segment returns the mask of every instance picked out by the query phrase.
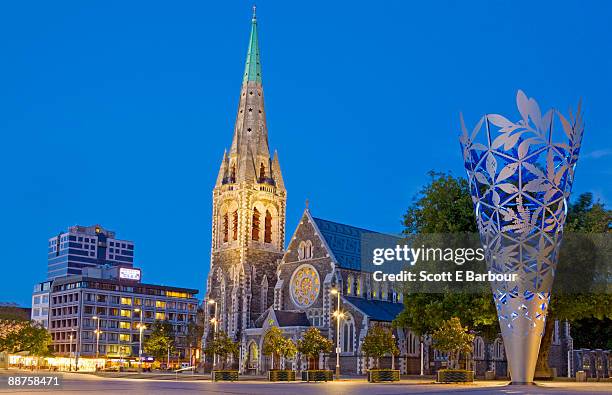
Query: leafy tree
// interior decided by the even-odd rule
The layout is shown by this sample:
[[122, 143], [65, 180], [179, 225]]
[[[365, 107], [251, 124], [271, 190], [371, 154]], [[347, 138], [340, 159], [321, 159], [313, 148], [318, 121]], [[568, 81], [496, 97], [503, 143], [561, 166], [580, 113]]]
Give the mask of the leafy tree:
[[151, 333], [148, 339], [146, 339], [143, 345], [146, 353], [154, 357], [159, 361], [163, 360], [166, 355], [167, 357], [168, 351], [172, 354], [175, 350], [174, 338], [175, 338], [172, 326], [168, 321], [162, 321], [158, 320], [153, 323]]
[[[201, 349], [202, 345], [202, 338], [204, 334], [204, 313], [203, 309], [199, 308], [196, 315], [196, 321], [190, 321], [188, 325], [185, 341], [189, 349], [190, 358], [194, 350]], [[190, 359], [190, 364], [192, 362]]]
[[[263, 350], [264, 355], [272, 355], [272, 369], [274, 369], [274, 362], [275, 358], [293, 358], [297, 353], [297, 349], [295, 343], [291, 340], [283, 336], [282, 330], [275, 326], [271, 326], [264, 337]], [[280, 362], [279, 367], [280, 369]]]
[[449, 320], [444, 321], [440, 327], [440, 328], [433, 332], [434, 347], [443, 352], [447, 352], [449, 356], [449, 366], [451, 369], [458, 368], [458, 363], [461, 353], [468, 353], [472, 351], [472, 346], [475, 335], [468, 333], [468, 328], [462, 326], [459, 318], [454, 317]]
[[321, 335], [320, 331], [316, 328], [312, 327], [305, 331], [302, 339], [298, 340], [297, 348], [299, 352], [307, 357], [309, 362], [309, 368], [313, 368], [315, 361], [318, 361], [320, 353], [328, 353], [332, 351], [333, 344], [331, 340]]
[[5, 351], [9, 353], [27, 352], [31, 355], [36, 356], [50, 356], [49, 346], [52, 341], [50, 334], [44, 327], [30, 321], [16, 321], [0, 320], [0, 351]]
[[206, 354], [210, 354], [217, 355], [221, 364], [221, 369], [224, 369], [227, 359], [229, 355], [237, 356], [239, 352], [239, 347], [238, 342], [234, 342], [224, 331], [218, 331], [215, 335], [212, 341], [209, 341], [204, 351]]
[[[431, 178], [429, 183], [417, 194], [403, 218], [404, 235], [413, 239], [419, 235], [477, 232], [477, 227], [467, 180], [446, 173], [429, 172]], [[405, 291], [404, 310], [394, 321], [394, 325], [409, 328], [419, 335], [424, 335], [432, 332], [453, 316], [457, 316], [470, 327], [491, 339], [498, 331], [497, 316], [490, 289], [484, 288], [481, 292], [459, 293], [456, 288], [453, 292], [428, 293]]]
[[398, 355], [399, 353], [399, 349], [393, 336], [391, 330], [380, 325], [374, 325], [370, 327], [362, 345], [362, 350], [366, 357], [370, 358], [371, 357], [375, 358], [375, 365], [378, 370], [379, 367], [379, 358], [387, 354]]
[[[540, 372], [549, 372], [548, 359], [553, 338], [554, 320], [569, 320], [572, 324], [591, 319], [601, 320], [612, 317], [612, 295], [598, 290], [591, 291], [588, 286], [597, 281], [598, 276], [606, 275], [607, 271], [605, 267], [609, 261], [609, 245], [608, 240], [612, 225], [612, 210], [607, 210], [602, 202], [594, 202], [592, 193], [584, 193], [579, 195], [575, 202], [569, 205], [566, 223], [564, 230], [564, 237], [560, 252], [558, 267], [549, 305], [544, 335], [541, 344], [536, 370]], [[578, 286], [568, 291], [563, 288], [571, 288], [571, 283]], [[601, 267], [596, 264], [600, 261], [604, 262]], [[588, 340], [583, 338], [584, 345], [588, 344]]]

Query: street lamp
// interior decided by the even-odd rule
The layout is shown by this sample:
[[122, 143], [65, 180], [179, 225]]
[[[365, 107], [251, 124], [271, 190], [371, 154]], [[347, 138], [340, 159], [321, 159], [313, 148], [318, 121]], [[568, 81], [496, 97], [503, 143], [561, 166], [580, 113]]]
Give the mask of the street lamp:
[[99, 339], [101, 331], [100, 330], [100, 318], [97, 316], [93, 316], [92, 319], [97, 321], [97, 329], [94, 331], [96, 335], [96, 359], [100, 358], [99, 357]]
[[143, 332], [146, 327], [143, 322], [143, 312], [140, 308], [136, 308], [135, 307], [134, 312], [138, 312], [140, 317], [140, 323], [136, 326], [139, 330], [139, 371], [141, 374], [142, 370], [142, 344]]
[[[391, 369], [394, 370], [395, 370], [395, 355], [392, 349], [392, 365]], [[396, 339], [394, 334], [392, 334], [392, 336], [393, 342], [395, 346], [395, 343]]]
[[[218, 322], [217, 316], [218, 306], [217, 302], [213, 299], [209, 299], [207, 303], [210, 305], [214, 304], [215, 308], [214, 319], [213, 317], [210, 321], [214, 326], [214, 339], [216, 339], [217, 332]], [[216, 363], [216, 353], [214, 353], [213, 356], [213, 370], [214, 370]]]
[[72, 371], [72, 352], [73, 336], [73, 332], [70, 332], [70, 344], [69, 361], [69, 371]]
[[341, 348], [340, 347], [340, 321], [344, 314], [340, 310], [340, 292], [337, 288], [333, 288], [329, 291], [334, 295], [337, 295], [337, 308], [333, 315], [336, 317], [337, 324], [336, 327], [337, 328], [336, 333], [337, 340], [336, 355], [336, 376], [338, 380], [340, 377], [340, 352]]

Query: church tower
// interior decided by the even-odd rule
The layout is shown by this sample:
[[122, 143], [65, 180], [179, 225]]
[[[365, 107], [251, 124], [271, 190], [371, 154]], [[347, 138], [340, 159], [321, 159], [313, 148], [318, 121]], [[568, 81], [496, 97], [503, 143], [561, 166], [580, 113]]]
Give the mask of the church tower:
[[286, 202], [286, 194], [277, 153], [272, 157], [269, 148], [257, 28], [257, 21], [254, 7], [249, 42], [232, 142], [229, 152], [224, 153], [219, 172], [213, 191], [211, 266], [207, 283], [207, 295], [206, 322], [210, 328], [205, 328], [205, 338], [212, 331], [210, 320], [216, 316], [218, 328], [235, 339], [272, 304], [277, 267], [284, 253]]

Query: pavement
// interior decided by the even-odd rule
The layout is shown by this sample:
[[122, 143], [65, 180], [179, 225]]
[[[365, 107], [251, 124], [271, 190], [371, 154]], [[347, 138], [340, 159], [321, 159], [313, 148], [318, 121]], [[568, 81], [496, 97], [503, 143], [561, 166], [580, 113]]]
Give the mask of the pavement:
[[314, 383], [292, 382], [271, 383], [263, 380], [243, 380], [234, 383], [224, 382], [218, 383], [202, 380], [190, 380], [186, 376], [179, 380], [139, 378], [119, 378], [101, 377], [89, 374], [71, 373], [59, 373], [62, 382], [60, 387], [7, 387], [8, 375], [32, 375], [31, 372], [9, 370], [0, 372], [0, 393], [39, 394], [43, 392], [50, 392], [56, 394], [120, 394], [141, 395], [186, 393], [248, 395], [262, 394], [267, 395], [296, 395], [300, 394], [333, 395], [366, 395], [429, 394], [458, 393], [463, 394], [539, 395], [544, 394], [593, 394], [612, 393], [612, 383], [582, 383], [557, 381], [536, 383], [530, 386], [514, 386], [502, 381], [478, 381], [472, 384], [435, 384], [429, 379], [424, 380], [416, 378], [403, 379], [398, 383], [386, 383], [376, 384], [368, 383], [362, 378], [354, 378], [325, 383]]

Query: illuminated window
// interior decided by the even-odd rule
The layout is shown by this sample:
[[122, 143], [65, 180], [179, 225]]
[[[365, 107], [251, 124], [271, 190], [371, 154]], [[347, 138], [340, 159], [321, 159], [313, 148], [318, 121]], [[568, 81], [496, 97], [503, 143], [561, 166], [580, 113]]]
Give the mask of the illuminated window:
[[120, 322], [119, 327], [122, 329], [130, 329], [130, 323], [128, 322], [122, 322], [124, 321]]
[[131, 316], [131, 312], [130, 310], [126, 310], [122, 309], [121, 312], [121, 316], [124, 317], [130, 318]]
[[272, 241], [272, 216], [268, 210], [266, 210], [265, 220], [264, 229], [264, 242], [267, 243], [271, 243]]
[[130, 335], [128, 334], [120, 334], [119, 336], [119, 340], [125, 342], [129, 342], [130, 340]]
[[252, 224], [252, 240], [257, 241], [259, 241], [259, 235], [260, 229], [259, 231], [260, 225], [260, 214], [256, 207], [253, 209]]
[[[166, 291], [166, 296], [170, 297], [181, 298], [189, 298], [189, 294], [184, 292], [168, 291]], [[160, 303], [164, 303], [166, 302], [162, 302]]]
[[229, 241], [229, 220], [228, 213], [225, 213], [223, 216], [223, 242], [226, 243]]
[[157, 300], [156, 303], [156, 308], [161, 308], [165, 309], [166, 307], [166, 302], [164, 301]]
[[165, 313], [163, 312], [156, 312], [155, 317], [156, 320], [165, 320]]
[[237, 240], [238, 236], [238, 210], [236, 210], [233, 212], [232, 219], [232, 238], [235, 242]]
[[352, 295], [353, 287], [353, 279], [352, 275], [349, 275], [347, 281], [347, 286], [346, 290], [348, 295]]
[[121, 304], [124, 305], [131, 305], [132, 303], [132, 299], [130, 298], [122, 297], [121, 300]]
[[361, 280], [359, 276], [356, 281], [356, 294], [357, 296], [361, 296]]

